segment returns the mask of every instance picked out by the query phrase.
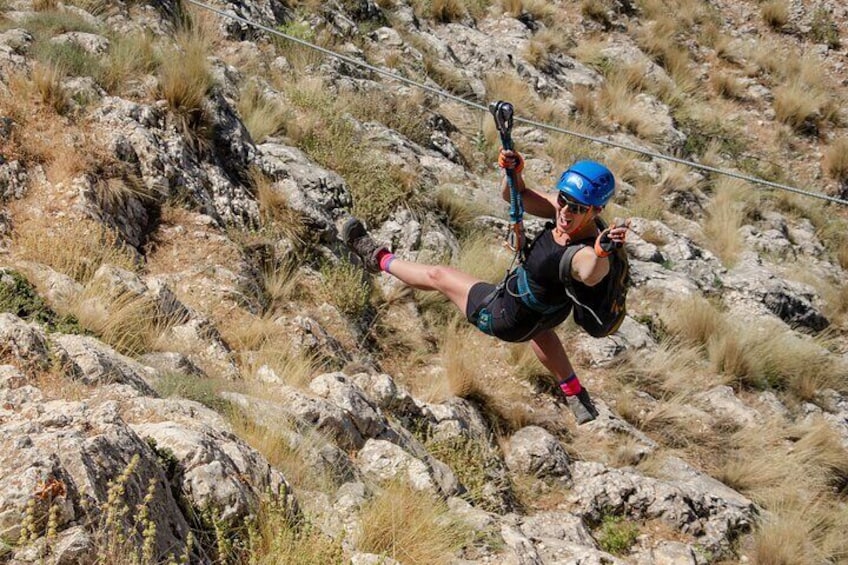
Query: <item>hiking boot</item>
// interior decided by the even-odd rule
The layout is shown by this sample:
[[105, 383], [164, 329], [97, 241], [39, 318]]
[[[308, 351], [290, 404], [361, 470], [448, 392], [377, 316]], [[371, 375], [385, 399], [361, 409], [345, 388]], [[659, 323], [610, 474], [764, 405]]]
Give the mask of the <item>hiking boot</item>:
[[593, 403], [587, 390], [584, 387], [578, 395], [567, 396], [566, 400], [569, 407], [572, 411], [574, 415], [578, 425], [595, 420], [599, 413]]
[[342, 228], [341, 234], [343, 242], [358, 256], [367, 270], [373, 273], [378, 273], [381, 271], [378, 259], [379, 253], [383, 250], [388, 248], [379, 244], [370, 236], [362, 223], [359, 219], [352, 217], [346, 221]]

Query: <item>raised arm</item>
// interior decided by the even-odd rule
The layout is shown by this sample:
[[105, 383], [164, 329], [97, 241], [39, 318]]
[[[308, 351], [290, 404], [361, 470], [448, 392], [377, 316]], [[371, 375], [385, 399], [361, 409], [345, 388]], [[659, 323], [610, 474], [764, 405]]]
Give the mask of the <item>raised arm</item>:
[[[514, 168], [514, 180], [516, 189], [521, 195], [525, 212], [544, 218], [554, 218], [556, 213], [554, 205], [555, 195], [545, 195], [535, 190], [526, 187], [522, 174], [523, 160], [517, 152], [502, 150], [498, 160], [502, 168]], [[505, 201], [510, 202], [510, 189], [505, 175], [502, 184], [502, 197]]]

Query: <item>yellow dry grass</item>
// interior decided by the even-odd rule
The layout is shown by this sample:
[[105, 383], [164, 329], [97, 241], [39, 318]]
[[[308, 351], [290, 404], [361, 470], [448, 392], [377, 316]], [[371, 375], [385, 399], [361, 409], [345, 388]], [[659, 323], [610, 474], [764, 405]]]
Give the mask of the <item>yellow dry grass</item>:
[[446, 564], [455, 559], [455, 553], [465, 542], [469, 533], [467, 528], [451, 517], [444, 502], [425, 492], [416, 491], [401, 483], [394, 483], [388, 485], [363, 508], [361, 516], [362, 529], [357, 541], [357, 547], [362, 551], [383, 555], [409, 565], [423, 565]]
[[730, 266], [734, 265], [742, 249], [743, 243], [739, 230], [745, 218], [747, 206], [745, 195], [751, 191], [745, 182], [725, 177], [717, 182], [714, 188], [714, 194], [705, 219], [703, 228], [707, 247], [720, 258], [725, 265]]

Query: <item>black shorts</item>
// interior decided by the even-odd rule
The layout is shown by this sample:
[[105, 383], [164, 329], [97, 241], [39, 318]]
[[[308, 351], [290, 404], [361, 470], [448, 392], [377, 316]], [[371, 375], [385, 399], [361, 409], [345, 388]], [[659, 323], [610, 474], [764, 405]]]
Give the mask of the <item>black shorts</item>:
[[511, 296], [505, 296], [505, 289], [486, 282], [480, 282], [472, 286], [469, 292], [465, 315], [468, 321], [483, 332], [509, 342], [521, 342], [529, 340], [540, 331], [555, 327], [563, 322], [569, 315], [571, 305], [551, 315], [543, 316], [526, 308], [517, 300]]

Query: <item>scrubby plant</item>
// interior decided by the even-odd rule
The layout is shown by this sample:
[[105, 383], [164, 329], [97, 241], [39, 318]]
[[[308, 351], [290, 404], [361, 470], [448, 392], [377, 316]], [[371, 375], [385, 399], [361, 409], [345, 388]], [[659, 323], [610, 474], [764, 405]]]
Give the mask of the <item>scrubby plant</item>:
[[604, 517], [600, 525], [594, 534], [598, 542], [599, 547], [603, 550], [614, 555], [625, 555], [636, 542], [639, 532], [639, 527], [634, 523], [619, 516], [613, 516], [609, 515]]
[[503, 466], [501, 453], [490, 441], [483, 438], [474, 438], [464, 435], [459, 435], [448, 437], [430, 436], [425, 438], [425, 446], [430, 454], [449, 466], [466, 490], [463, 496], [474, 505], [490, 512], [503, 512], [502, 501], [494, 499], [492, 493], [496, 492], [508, 499], [514, 499], [513, 486]]
[[155, 383], [155, 389], [162, 398], [181, 398], [197, 402], [221, 414], [226, 415], [230, 414], [233, 410], [232, 404], [219, 395], [224, 383], [206, 377], [170, 371], [165, 373]]
[[382, 555], [410, 565], [427, 565], [449, 561], [455, 557], [455, 553], [466, 543], [469, 535], [467, 528], [451, 516], [444, 502], [423, 491], [417, 491], [402, 483], [393, 483], [388, 485], [363, 507], [360, 517], [362, 528], [356, 545], [362, 551]]
[[324, 534], [321, 530], [301, 517], [294, 516], [292, 511], [277, 497], [267, 497], [262, 501], [256, 525], [250, 528], [248, 545], [249, 551], [244, 557], [253, 565], [310, 565], [319, 563], [329, 565], [343, 565], [346, 561], [340, 539], [333, 539]]
[[341, 312], [356, 319], [364, 313], [370, 304], [371, 289], [367, 281], [363, 276], [363, 271], [361, 267], [348, 262], [339, 262], [337, 263], [325, 263], [320, 270], [322, 275], [321, 292], [323, 299], [333, 305]]
[[[325, 56], [316, 50], [277, 35], [273, 35], [272, 39], [275, 45], [277, 53], [285, 57], [292, 66], [295, 75], [299, 75], [320, 63]], [[311, 43], [316, 43], [324, 47], [330, 46], [325, 35], [317, 35], [314, 29], [307, 21], [294, 20], [278, 27], [279, 31], [286, 35]]]
[[109, 49], [102, 64], [101, 81], [104, 88], [110, 93], [117, 94], [125, 91], [129, 85], [143, 76], [153, 72], [159, 64], [159, 56], [156, 51], [152, 34], [142, 31], [125, 34], [117, 34], [111, 37]]
[[391, 128], [400, 132], [419, 145], [426, 147], [430, 145], [430, 130], [423, 115], [431, 104], [419, 91], [413, 90], [408, 95], [400, 96], [380, 90], [347, 94], [339, 99], [340, 106], [349, 111], [361, 121], [377, 121]]
[[287, 94], [299, 111], [296, 122], [290, 125], [288, 133], [298, 146], [322, 165], [341, 174], [350, 185], [353, 198], [353, 214], [370, 224], [383, 222], [400, 204], [414, 204], [418, 186], [416, 176], [395, 165], [389, 164], [372, 150], [363, 148], [361, 133], [336, 103], [335, 98], [325, 91], [320, 81], [306, 81], [288, 86]]
[[81, 334], [86, 332], [76, 318], [68, 314], [61, 315], [55, 312], [43, 299], [37, 292], [34, 286], [19, 272], [0, 270], [0, 312], [6, 312], [11, 313], [29, 322], [37, 323], [50, 332]]
[[819, 6], [814, 10], [810, 26], [809, 36], [813, 41], [827, 45], [830, 49], [838, 49], [841, 45], [838, 27], [830, 11], [823, 6]]

